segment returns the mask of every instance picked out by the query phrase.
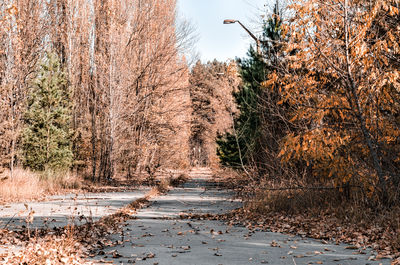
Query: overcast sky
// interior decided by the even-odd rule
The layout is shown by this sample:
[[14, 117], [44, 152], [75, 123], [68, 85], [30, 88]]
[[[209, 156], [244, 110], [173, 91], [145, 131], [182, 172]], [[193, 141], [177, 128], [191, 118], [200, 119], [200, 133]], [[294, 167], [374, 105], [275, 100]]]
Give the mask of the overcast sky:
[[252, 40], [239, 24], [223, 25], [223, 19], [234, 19], [239, 20], [256, 34], [261, 34], [260, 27], [261, 16], [263, 13], [264, 5], [271, 1], [266, 0], [178, 0], [178, 10], [180, 15], [192, 22], [196, 28], [199, 39], [196, 45], [196, 48], [202, 61], [206, 62], [215, 58], [220, 61], [225, 61], [228, 59], [238, 57], [244, 57], [251, 43], [255, 44]]

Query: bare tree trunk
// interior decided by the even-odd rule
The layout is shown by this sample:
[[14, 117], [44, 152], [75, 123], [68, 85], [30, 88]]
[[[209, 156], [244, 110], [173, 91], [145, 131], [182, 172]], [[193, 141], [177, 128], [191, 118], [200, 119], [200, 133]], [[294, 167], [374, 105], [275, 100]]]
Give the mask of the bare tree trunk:
[[387, 187], [385, 178], [381, 164], [376, 149], [378, 144], [373, 143], [373, 139], [371, 133], [366, 126], [366, 122], [360, 102], [357, 94], [356, 85], [353, 78], [351, 70], [350, 51], [349, 28], [348, 5], [348, 0], [345, 0], [344, 10], [345, 12], [344, 18], [346, 54], [346, 63], [347, 69], [348, 85], [350, 88], [351, 97], [349, 101], [350, 105], [353, 105], [353, 109], [355, 109], [355, 114], [359, 122], [359, 125], [364, 137], [364, 139], [369, 151], [371, 160], [372, 160], [374, 168], [378, 176], [379, 182], [379, 186], [382, 200], [385, 201], [387, 197]]
[[14, 176], [14, 172], [16, 141], [16, 105], [15, 107], [16, 102], [16, 98], [17, 94], [15, 90], [15, 78], [14, 74], [15, 60], [15, 53], [13, 45], [13, 39], [15, 34], [14, 30], [15, 24], [15, 18], [12, 18], [10, 22], [10, 29], [8, 33], [8, 44], [7, 51], [6, 74], [6, 81], [9, 87], [9, 98], [11, 111], [10, 115], [11, 121], [11, 129], [12, 133], [11, 142], [11, 149], [10, 170], [11, 178], [15, 177]]
[[90, 98], [90, 104], [91, 124], [91, 134], [92, 162], [92, 180], [95, 181], [96, 179], [96, 165], [97, 161], [96, 146], [97, 135], [96, 126], [96, 95], [93, 75], [91, 73], [89, 83], [91, 100]]
[[[12, 106], [12, 110], [11, 119], [12, 120], [11, 124], [13, 132], [13, 134], [11, 144], [11, 153], [10, 168], [10, 172], [11, 176], [9, 177], [13, 178], [14, 176], [14, 168], [15, 150], [16, 146], [15, 127], [15, 118], [14, 114], [15, 110], [14, 111], [15, 107], [13, 106]], [[11, 104], [13, 105], [13, 103]]]

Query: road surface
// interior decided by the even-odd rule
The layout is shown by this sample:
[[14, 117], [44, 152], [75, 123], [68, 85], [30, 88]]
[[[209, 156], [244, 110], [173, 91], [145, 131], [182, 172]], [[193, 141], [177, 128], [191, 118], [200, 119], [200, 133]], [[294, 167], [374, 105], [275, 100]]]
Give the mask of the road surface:
[[113, 235], [113, 240], [120, 243], [115, 246], [99, 250], [97, 254], [93, 259], [97, 264], [138, 264], [165, 265], [169, 264], [214, 265], [272, 264], [293, 265], [301, 264], [352, 265], [367, 265], [390, 264], [390, 260], [373, 261], [368, 259], [375, 254], [370, 250], [365, 250], [363, 255], [355, 254], [356, 250], [346, 249], [347, 245], [324, 244], [320, 241], [301, 237], [248, 229], [244, 227], [228, 226], [221, 221], [198, 220], [187, 220], [179, 218], [182, 213], [223, 213], [241, 206], [240, 202], [232, 199], [233, 194], [228, 191], [219, 189], [209, 182], [211, 173], [205, 169], [199, 169], [192, 174], [192, 179], [181, 188], [175, 188], [167, 194], [154, 199], [150, 207], [141, 210], [136, 214], [137, 219], [128, 221], [123, 232], [117, 235]]

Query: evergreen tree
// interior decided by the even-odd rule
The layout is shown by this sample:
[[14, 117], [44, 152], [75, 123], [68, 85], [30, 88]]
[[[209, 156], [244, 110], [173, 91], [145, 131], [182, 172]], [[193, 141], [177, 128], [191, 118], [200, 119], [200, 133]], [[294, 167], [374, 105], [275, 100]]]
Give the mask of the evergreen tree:
[[25, 126], [22, 137], [23, 160], [24, 166], [41, 171], [50, 169], [55, 170], [67, 169], [71, 166], [73, 155], [71, 148], [71, 134], [70, 130], [71, 110], [72, 108], [70, 91], [69, 91], [67, 78], [61, 68], [60, 61], [56, 55], [52, 53], [48, 53], [44, 59], [39, 71], [32, 84], [27, 104], [27, 109], [24, 116], [24, 120]]
[[[248, 58], [238, 60], [242, 82], [242, 87], [234, 96], [239, 109], [239, 113], [234, 122], [234, 132], [217, 136], [217, 143], [218, 146], [217, 153], [223, 165], [233, 167], [240, 167], [252, 164], [259, 168], [266, 163], [266, 152], [270, 143], [269, 134], [265, 131], [276, 125], [270, 123], [273, 119], [270, 106], [275, 105], [279, 97], [276, 91], [271, 91], [265, 88], [262, 84], [267, 79], [269, 74], [275, 69], [278, 62], [278, 56], [279, 52], [282, 48], [279, 43], [282, 34], [278, 3], [275, 6], [273, 15], [269, 19], [264, 22], [263, 38], [272, 42], [263, 42], [263, 55], [258, 54], [251, 46], [248, 54]], [[267, 105], [265, 101], [269, 101]]]
[[243, 83], [239, 91], [234, 94], [235, 99], [239, 110], [239, 114], [235, 119], [234, 123], [235, 131], [224, 135], [218, 135], [217, 140], [218, 148], [217, 153], [223, 165], [237, 167], [248, 164], [252, 159], [252, 154], [256, 153], [258, 147], [257, 140], [259, 139], [260, 127], [260, 121], [259, 102], [262, 91], [261, 83], [265, 80], [268, 70], [261, 56], [251, 47], [248, 54], [249, 58], [238, 61], [240, 69], [240, 73]]

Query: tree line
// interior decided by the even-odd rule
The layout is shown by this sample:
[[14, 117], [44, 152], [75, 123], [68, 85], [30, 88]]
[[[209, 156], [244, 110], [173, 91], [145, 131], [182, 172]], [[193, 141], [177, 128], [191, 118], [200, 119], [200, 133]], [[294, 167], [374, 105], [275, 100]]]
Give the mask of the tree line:
[[336, 187], [348, 198], [354, 195], [354, 188], [361, 192], [364, 201], [388, 206], [399, 202], [400, 168], [399, 150], [400, 146], [399, 100], [400, 84], [400, 23], [399, 2], [394, 0], [358, 1], [347, 0], [339, 1], [301, 0], [282, 8], [277, 0], [273, 14], [264, 21], [261, 54], [251, 49], [247, 58], [238, 60], [243, 83], [235, 96], [239, 111], [235, 117], [234, 131], [218, 136], [218, 154], [223, 164], [243, 171], [260, 183], [264, 181], [285, 183], [290, 187], [313, 186]]
[[189, 154], [190, 118], [189, 67], [183, 55], [191, 40], [192, 32], [188, 24], [177, 24], [176, 0], [144, 0], [136, 1], [94, 0], [57, 0], [51, 1], [7, 0], [0, 2], [0, 167], [9, 169], [12, 177], [15, 167], [23, 166], [35, 170], [75, 170], [97, 181], [110, 178], [117, 174], [132, 176], [147, 169], [153, 170], [167, 163], [170, 168], [187, 167]]

